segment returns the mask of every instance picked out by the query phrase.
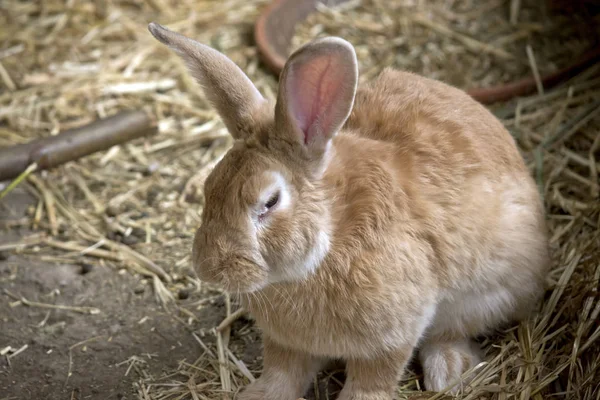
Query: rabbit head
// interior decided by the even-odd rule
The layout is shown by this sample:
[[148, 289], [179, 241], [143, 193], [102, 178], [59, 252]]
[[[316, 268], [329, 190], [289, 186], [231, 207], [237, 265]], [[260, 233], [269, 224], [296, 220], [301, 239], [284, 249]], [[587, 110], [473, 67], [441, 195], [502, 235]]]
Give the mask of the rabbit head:
[[327, 38], [314, 41], [299, 49], [290, 56], [280, 77], [279, 88], [275, 104], [265, 99], [250, 80], [234, 62], [220, 52], [152, 22], [148, 27], [153, 36], [181, 56], [205, 92], [207, 98], [215, 108], [234, 139], [234, 144], [206, 179], [204, 187], [205, 203], [201, 225], [196, 234], [193, 245], [193, 264], [201, 279], [221, 286], [230, 292], [247, 293], [261, 289], [271, 283], [304, 279], [317, 268], [329, 250], [331, 241], [330, 192], [321, 179], [334, 153], [332, 141], [347, 119], [353, 107], [358, 77], [356, 54], [349, 43], [339, 38]]

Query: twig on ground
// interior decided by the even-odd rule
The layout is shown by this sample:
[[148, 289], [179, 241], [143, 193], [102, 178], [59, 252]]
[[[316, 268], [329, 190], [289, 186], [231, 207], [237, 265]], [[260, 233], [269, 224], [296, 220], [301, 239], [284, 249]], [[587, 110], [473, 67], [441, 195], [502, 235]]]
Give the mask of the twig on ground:
[[20, 174], [32, 163], [36, 163], [40, 169], [48, 169], [79, 158], [146, 135], [157, 133], [157, 128], [149, 115], [141, 110], [133, 112], [123, 112], [108, 118], [96, 121], [88, 125], [66, 131], [58, 135], [36, 140], [28, 143], [0, 149], [0, 181], [12, 178]]
[[17, 296], [11, 293], [6, 289], [4, 289], [4, 292], [11, 297], [25, 305], [31, 307], [72, 311], [84, 314], [90, 314], [92, 315], [101, 313], [100, 309], [95, 307], [75, 306], [71, 306], [59, 305], [30, 301], [23, 297]]
[[37, 169], [37, 165], [38, 164], [34, 163], [29, 166], [5, 188], [0, 192], [0, 200], [4, 197], [16, 187], [32, 173], [36, 171]]
[[256, 379], [243, 362], [236, 357], [235, 356], [231, 351], [232, 350], [227, 349], [227, 354], [229, 358], [243, 375], [251, 382], [254, 382]]
[[102, 338], [104, 336], [97, 336], [79, 342], [69, 347], [69, 361], [67, 375], [64, 385], [65, 386], [66, 386], [72, 374], [72, 368], [73, 364], [72, 353], [73, 349], [74, 349], [80, 346], [98, 339]]
[[221, 332], [227, 328], [234, 322], [242, 316], [247, 312], [243, 307], [241, 307], [234, 312], [232, 313], [223, 320], [216, 328], [217, 332]]
[[226, 392], [226, 395], [231, 392], [231, 380], [230, 371], [228, 367], [227, 359], [226, 354], [226, 349], [223, 342], [223, 332], [216, 332], [219, 366], [219, 372], [222, 390]]

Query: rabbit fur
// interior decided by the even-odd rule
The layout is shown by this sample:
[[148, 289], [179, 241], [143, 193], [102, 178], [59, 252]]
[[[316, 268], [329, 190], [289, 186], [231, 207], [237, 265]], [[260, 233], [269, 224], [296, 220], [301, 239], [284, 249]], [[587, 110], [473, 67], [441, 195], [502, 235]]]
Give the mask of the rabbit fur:
[[338, 37], [318, 39], [293, 52], [282, 71], [276, 101], [266, 100], [239, 67], [220, 52], [152, 22], [148, 28], [155, 37], [182, 57], [235, 140], [233, 145], [204, 181], [205, 206], [192, 249], [193, 266], [202, 280], [219, 285], [239, 297], [263, 332], [264, 362], [262, 375], [236, 397], [242, 400], [294, 400], [303, 396], [319, 370], [331, 359], [342, 359], [346, 366], [346, 379], [339, 400], [392, 400], [396, 384], [411, 357], [418, 355], [423, 369], [426, 390], [458, 392], [468, 383], [460, 375], [474, 368], [483, 358], [472, 338], [529, 316], [542, 296], [549, 258], [544, 212], [537, 189], [510, 134], [488, 110], [457, 88], [411, 73], [387, 69], [369, 84], [358, 86], [357, 59], [352, 45]]

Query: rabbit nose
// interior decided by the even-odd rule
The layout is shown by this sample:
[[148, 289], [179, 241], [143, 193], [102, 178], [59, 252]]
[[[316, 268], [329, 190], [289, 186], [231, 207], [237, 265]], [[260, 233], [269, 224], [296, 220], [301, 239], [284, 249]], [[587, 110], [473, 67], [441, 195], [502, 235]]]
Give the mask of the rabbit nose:
[[211, 220], [205, 223], [197, 230], [194, 241], [193, 250], [193, 261], [195, 268], [198, 272], [209, 271], [215, 272], [217, 264], [234, 255], [246, 252], [249, 245], [244, 232], [236, 227], [228, 225], [225, 230], [223, 221]]

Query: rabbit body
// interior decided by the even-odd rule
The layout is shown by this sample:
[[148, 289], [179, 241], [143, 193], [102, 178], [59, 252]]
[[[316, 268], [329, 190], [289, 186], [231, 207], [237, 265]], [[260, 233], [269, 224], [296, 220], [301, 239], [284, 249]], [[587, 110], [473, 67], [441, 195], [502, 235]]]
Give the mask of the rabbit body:
[[[417, 351], [424, 370], [426, 389], [438, 391], [450, 387], [453, 393], [461, 389], [456, 380], [482, 359], [472, 338], [528, 316], [541, 296], [549, 260], [543, 208], [536, 188], [510, 134], [492, 114], [461, 90], [414, 74], [388, 69], [369, 84], [356, 89], [356, 59], [350, 45], [336, 38], [313, 42], [292, 55], [280, 79], [280, 89], [276, 105], [264, 100], [223, 56], [177, 34], [154, 26], [151, 33], [182, 55], [205, 88], [219, 94], [213, 101], [237, 141], [206, 180], [204, 220], [195, 237], [193, 258], [200, 277], [238, 294], [264, 333], [264, 368], [262, 376], [237, 397], [243, 400], [295, 400], [304, 394], [315, 375], [331, 358], [346, 361], [347, 378], [339, 400], [389, 400], [406, 364]], [[220, 56], [220, 75], [204, 60]]]
[[283, 346], [321, 358], [368, 359], [400, 351], [394, 358], [406, 359], [415, 347], [422, 346], [423, 365], [440, 355], [446, 364], [425, 371], [427, 389], [442, 390], [480, 358], [466, 340], [525, 317], [536, 304], [542, 292], [548, 259], [544, 216], [535, 185], [509, 133], [486, 109], [461, 91], [441, 83], [404, 72], [385, 70], [371, 85], [358, 90], [354, 108], [345, 126], [333, 140], [334, 153], [323, 178], [322, 188], [332, 200], [330, 250], [315, 273], [302, 281], [275, 283], [250, 296], [241, 296], [266, 336]]

